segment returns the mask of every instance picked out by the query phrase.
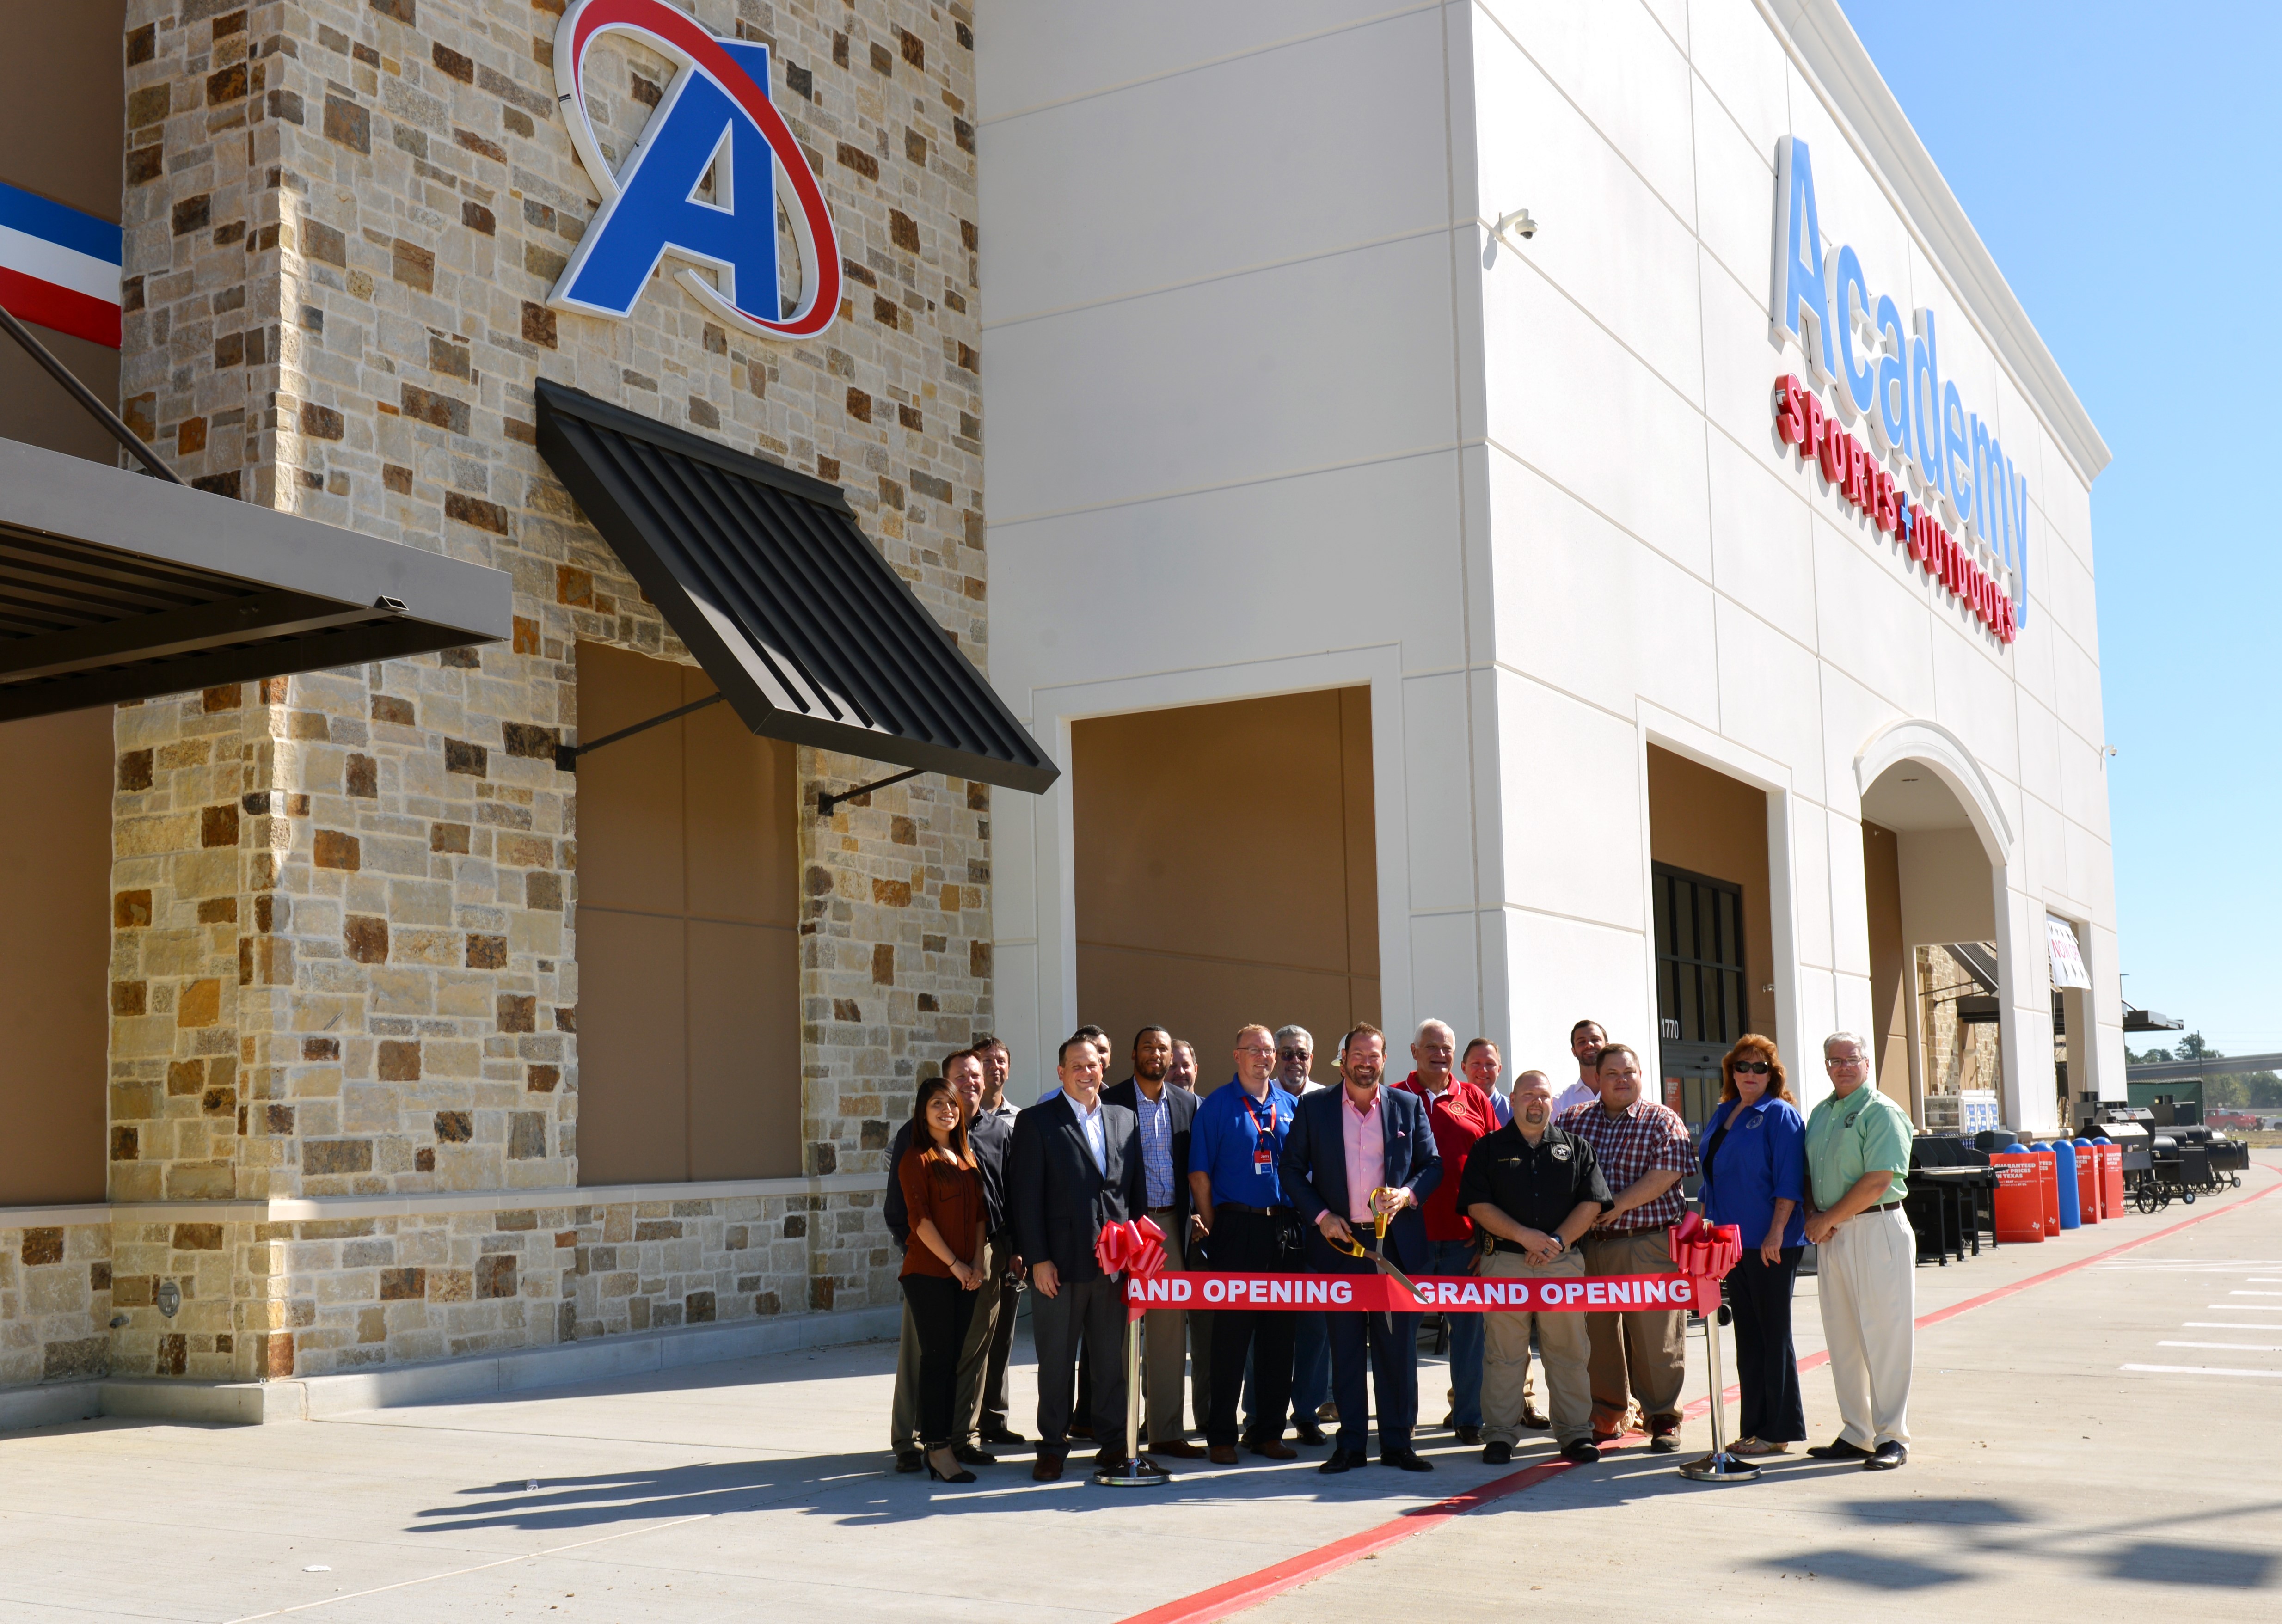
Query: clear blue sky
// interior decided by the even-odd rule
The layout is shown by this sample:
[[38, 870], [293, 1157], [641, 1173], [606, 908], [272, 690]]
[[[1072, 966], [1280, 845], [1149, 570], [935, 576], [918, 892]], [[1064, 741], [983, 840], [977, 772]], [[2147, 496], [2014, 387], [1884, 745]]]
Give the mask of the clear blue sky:
[[2115, 459], [2092, 487], [2107, 736], [2121, 754], [2107, 764], [2125, 997], [2184, 1019], [2222, 1052], [2282, 1051], [2282, 863], [2277, 859], [2277, 800], [2282, 780], [2275, 673], [2282, 634], [2275, 433], [2255, 395], [2282, 363], [2282, 107], [2272, 70], [2282, 56], [2282, 5], [2207, 0], [2168, 5], [2130, 0], [1843, 0], [1851, 21], [2106, 439]]

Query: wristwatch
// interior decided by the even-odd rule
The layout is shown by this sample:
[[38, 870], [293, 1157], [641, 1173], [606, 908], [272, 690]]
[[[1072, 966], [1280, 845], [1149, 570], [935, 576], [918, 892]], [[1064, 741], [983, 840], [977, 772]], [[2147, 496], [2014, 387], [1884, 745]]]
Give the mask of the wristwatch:
[[1568, 1248], [1568, 1242], [1556, 1231], [1550, 1237], [1561, 1252], [1565, 1252]]

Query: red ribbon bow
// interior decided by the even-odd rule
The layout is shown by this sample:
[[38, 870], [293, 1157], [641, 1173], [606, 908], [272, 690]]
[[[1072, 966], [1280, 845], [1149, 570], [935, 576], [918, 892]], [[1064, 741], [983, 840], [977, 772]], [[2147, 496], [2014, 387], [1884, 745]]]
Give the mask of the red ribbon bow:
[[1097, 1261], [1106, 1276], [1128, 1273], [1145, 1278], [1161, 1270], [1166, 1259], [1164, 1231], [1145, 1215], [1130, 1221], [1106, 1224], [1098, 1236], [1095, 1250]]
[[1677, 1270], [1695, 1282], [1698, 1309], [1718, 1302], [1717, 1285], [1739, 1263], [1743, 1249], [1739, 1225], [1710, 1225], [1692, 1210], [1668, 1232], [1671, 1254]]

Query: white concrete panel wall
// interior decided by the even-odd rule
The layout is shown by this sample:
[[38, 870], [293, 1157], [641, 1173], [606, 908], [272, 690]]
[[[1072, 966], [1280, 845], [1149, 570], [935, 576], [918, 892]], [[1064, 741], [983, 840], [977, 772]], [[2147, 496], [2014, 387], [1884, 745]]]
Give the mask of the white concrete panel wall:
[[[1842, 111], [1750, 0], [1459, 0], [1409, 5], [1190, 0], [1139, 9], [995, 0], [977, 18], [992, 677], [1052, 745], [1080, 714], [1370, 680], [1379, 786], [1382, 967], [1390, 1027], [1429, 1008], [1502, 1041], [1511, 1068], [1562, 1061], [1570, 1021], [1589, 1013], [1622, 1036], [1652, 1040], [1644, 745], [1662, 741], [1769, 790], [1781, 1036], [1795, 1048], [1869, 1013], [1857, 755], [1898, 722], [1939, 723], [1972, 754], [2011, 843], [1986, 853], [2000, 870], [2008, 1036], [2025, 1126], [2049, 1107], [2041, 911], [2083, 919], [2100, 972], [2098, 1068], [2113, 1063], [2113, 919], [2087, 480], [1975, 310]], [[1935, 312], [1943, 374], [1995, 429], [2030, 488], [2031, 625], [2003, 647], [1776, 438], [1770, 385], [1802, 358], [1767, 333], [1776, 139], [1809, 143], [1827, 249], [1853, 245], [1875, 295]], [[998, 820], [1000, 1022], [1050, 1042], [1075, 1022], [1064, 800]], [[1525, 206], [1541, 228], [1528, 243], [1493, 240], [1489, 223]]]
[[[1415, 995], [1462, 1023], [1479, 1020], [1484, 999], [1482, 910], [1469, 637], [1486, 633], [1486, 595], [1469, 587], [1469, 545], [1487, 557], [1464, 421], [1479, 411], [1479, 301], [1458, 302], [1450, 197], [1473, 159], [1453, 138], [1472, 89], [1463, 59], [1454, 73], [1444, 6], [1171, 4], [1136, 8], [1013, 0], [983, 7], [976, 22], [991, 677], [1049, 748], [1066, 751], [1070, 722], [1087, 715], [1363, 682], [1371, 686], [1379, 841], [1382, 1004], [1390, 1028], [1410, 1020]], [[1067, 781], [1000, 844], [998, 867], [1027, 871], [997, 905], [1001, 983], [1000, 1017], [1023, 1068], [1077, 1022]], [[1199, 786], [1199, 795], [1267, 793], [1265, 785]]]
[[[1791, 777], [1787, 990], [1802, 1040], [1869, 1018], [1868, 961], [1855, 757], [1880, 730], [1912, 718], [1945, 725], [1972, 754], [2016, 841], [1999, 859], [2009, 902], [1997, 936], [2014, 980], [2022, 1120], [2048, 1121], [2052, 1088], [2029, 1017], [2046, 996], [2040, 908], [2061, 897], [2097, 929], [2112, 928], [2086, 486], [1885, 177], [1874, 171], [1845, 120], [1749, 0], [1697, 0], [1682, 9], [1618, 0], [1594, 7], [1486, 0], [1471, 8], [1483, 217], [1527, 206], [1541, 225], [1533, 241], [1489, 253], [1480, 278], [1494, 620], [1488, 657], [1528, 682], [1501, 681], [1498, 732], [1508, 843], [1572, 842], [1572, 863], [1520, 861], [1510, 843], [1502, 894], [1517, 922], [1544, 913], [1615, 924], [1639, 913], [1644, 861], [1610, 862], [1606, 846], [1646, 829], [1559, 830], [1543, 810], [1518, 808], [1542, 762], [1626, 769], [1613, 741], [1597, 747], [1557, 697], [1621, 719], [1650, 705], [1685, 715], [1744, 757], [1774, 761]], [[1776, 138], [1790, 133], [1810, 144], [1826, 252], [1853, 245], [1875, 295], [1934, 311], [1943, 375], [1995, 430], [2031, 487], [2033, 629], [2011, 649], [1991, 637], [1775, 436], [1769, 386], [1804, 357], [1768, 338]], [[1549, 1006], [1526, 985], [1533, 957], [1517, 924], [1507, 953], [1515, 1018], [1564, 1029], [1571, 1011]], [[1969, 875], [1988, 921], [1985, 867]]]

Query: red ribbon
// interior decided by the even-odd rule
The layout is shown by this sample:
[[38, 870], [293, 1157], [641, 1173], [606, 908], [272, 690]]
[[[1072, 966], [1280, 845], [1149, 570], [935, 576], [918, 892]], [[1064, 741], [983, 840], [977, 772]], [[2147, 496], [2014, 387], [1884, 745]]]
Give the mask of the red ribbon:
[[[1160, 1271], [1166, 1260], [1165, 1234], [1160, 1226], [1145, 1215], [1133, 1220], [1105, 1225], [1098, 1236], [1095, 1249], [1097, 1262], [1106, 1277], [1124, 1273], [1145, 1279]], [[1130, 1311], [1137, 1318], [1138, 1309]]]

